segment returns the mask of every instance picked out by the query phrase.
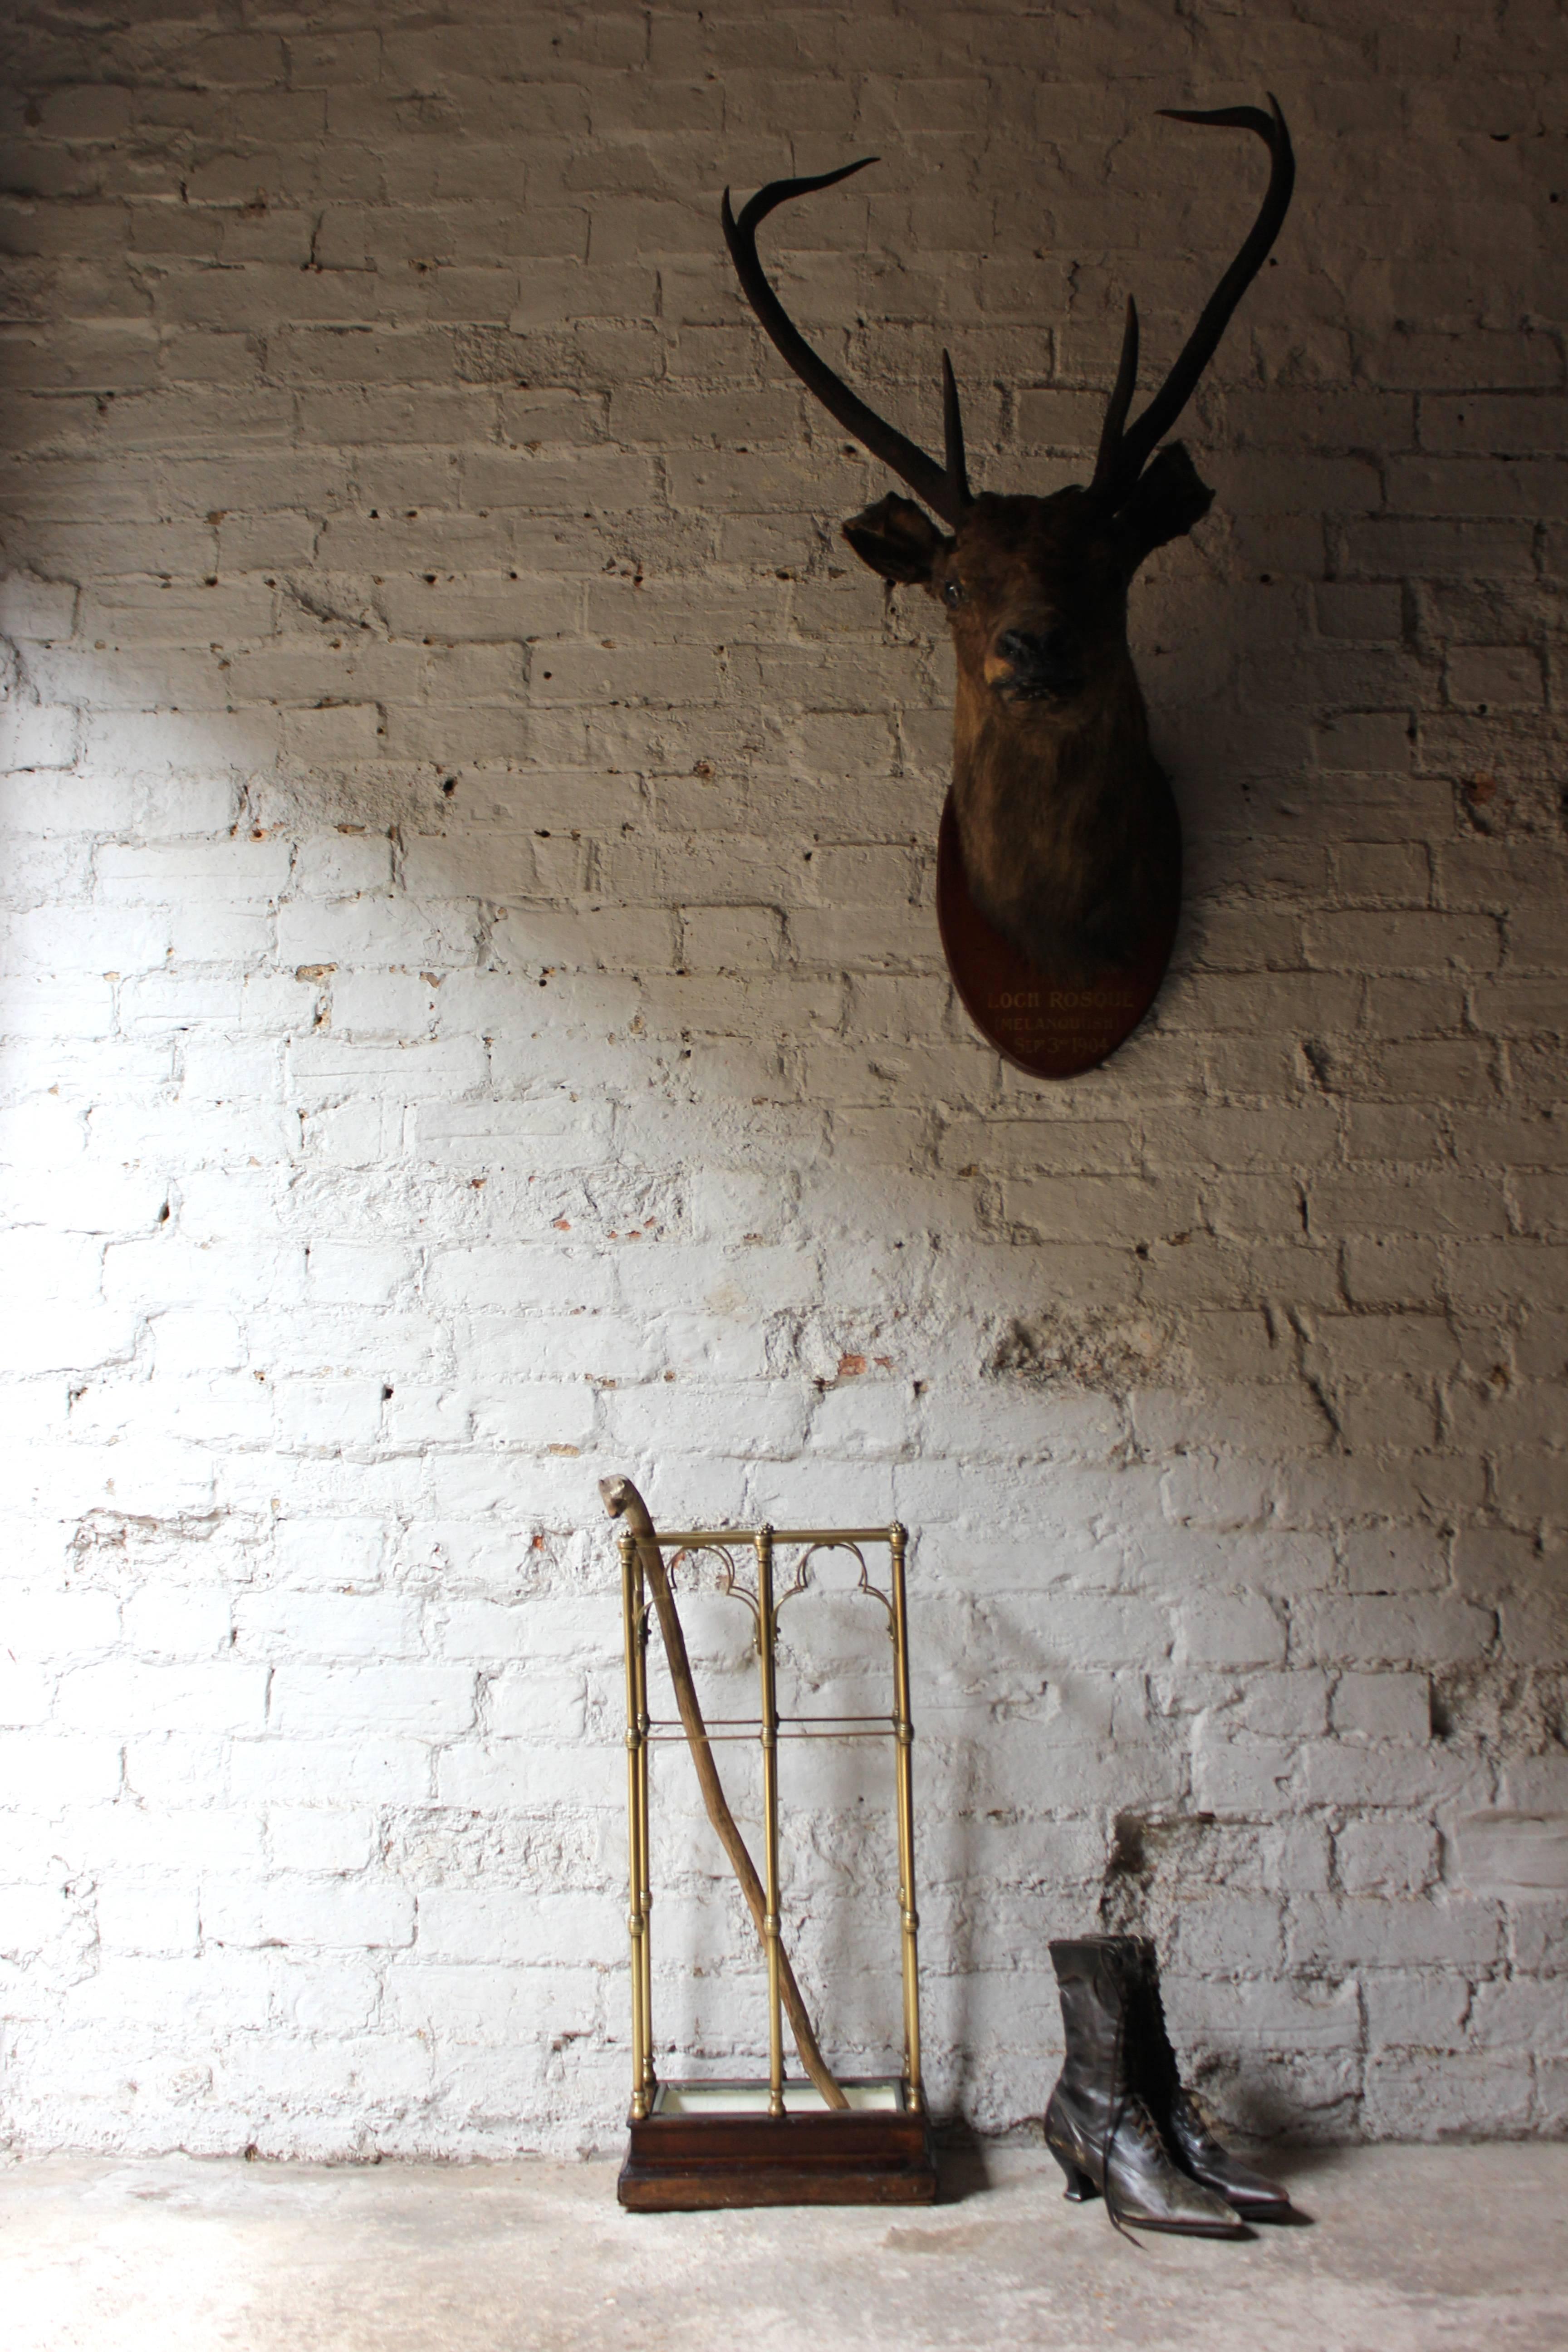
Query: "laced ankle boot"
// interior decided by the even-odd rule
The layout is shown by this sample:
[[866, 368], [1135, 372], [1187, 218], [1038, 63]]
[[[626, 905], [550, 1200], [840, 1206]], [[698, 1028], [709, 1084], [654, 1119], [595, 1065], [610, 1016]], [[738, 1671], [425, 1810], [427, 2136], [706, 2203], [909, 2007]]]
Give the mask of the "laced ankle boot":
[[1194, 2095], [1184, 2085], [1164, 2017], [1155, 1947], [1150, 1938], [1120, 1938], [1131, 1948], [1132, 2076], [1155, 2125], [1178, 2165], [1201, 2185], [1219, 2195], [1247, 2221], [1284, 2220], [1293, 2212], [1288, 2194], [1263, 2174], [1241, 2161], [1217, 2138]]
[[1245, 2225], [1226, 2202], [1173, 2163], [1133, 2076], [1137, 1953], [1130, 1938], [1089, 1937], [1049, 1945], [1061, 2003], [1066, 2045], [1062, 2070], [1044, 2118], [1047, 2142], [1066, 2177], [1068, 2200], [1081, 2202], [1098, 2191], [1104, 2196], [1109, 2215], [1118, 2229], [1129, 2224], [1175, 2233], [1232, 2238], [1246, 2235]]

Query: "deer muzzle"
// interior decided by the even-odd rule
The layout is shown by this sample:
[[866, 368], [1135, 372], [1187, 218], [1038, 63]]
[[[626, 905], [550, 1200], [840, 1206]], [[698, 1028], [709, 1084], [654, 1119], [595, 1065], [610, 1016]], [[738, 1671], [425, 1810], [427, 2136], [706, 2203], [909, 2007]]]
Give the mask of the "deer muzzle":
[[1051, 700], [1066, 698], [1082, 691], [1085, 678], [1081, 648], [1072, 629], [1059, 625], [1037, 634], [1011, 628], [999, 634], [984, 661], [984, 673], [987, 685], [1005, 700]]

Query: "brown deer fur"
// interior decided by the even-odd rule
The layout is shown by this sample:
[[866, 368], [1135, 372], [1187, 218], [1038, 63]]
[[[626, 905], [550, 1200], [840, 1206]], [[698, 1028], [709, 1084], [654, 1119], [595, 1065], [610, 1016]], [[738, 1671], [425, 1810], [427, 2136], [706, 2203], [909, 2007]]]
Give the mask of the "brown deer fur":
[[[844, 534], [861, 559], [889, 578], [919, 582], [946, 610], [956, 654], [953, 799], [967, 878], [975, 904], [1003, 935], [1052, 976], [1074, 985], [1130, 959], [1155, 924], [1173, 919], [1181, 846], [1168, 781], [1150, 751], [1145, 708], [1126, 640], [1126, 597], [1132, 569], [1154, 546], [1191, 526], [1212, 499], [1178, 445], [1163, 454], [1145, 478], [1136, 511], [1112, 518], [1077, 488], [1047, 498], [980, 496], [951, 539], [936, 531], [913, 502], [890, 496], [845, 524]], [[1052, 649], [1056, 657], [1044, 677], [1012, 659], [1007, 639]]]

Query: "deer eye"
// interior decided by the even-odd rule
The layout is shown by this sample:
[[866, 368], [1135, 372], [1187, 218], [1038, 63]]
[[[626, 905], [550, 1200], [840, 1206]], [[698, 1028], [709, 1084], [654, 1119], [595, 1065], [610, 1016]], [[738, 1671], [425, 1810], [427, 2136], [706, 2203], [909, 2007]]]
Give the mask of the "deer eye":
[[961, 583], [951, 579], [945, 583], [942, 593], [943, 601], [949, 608], [956, 607], [963, 601], [964, 590]]

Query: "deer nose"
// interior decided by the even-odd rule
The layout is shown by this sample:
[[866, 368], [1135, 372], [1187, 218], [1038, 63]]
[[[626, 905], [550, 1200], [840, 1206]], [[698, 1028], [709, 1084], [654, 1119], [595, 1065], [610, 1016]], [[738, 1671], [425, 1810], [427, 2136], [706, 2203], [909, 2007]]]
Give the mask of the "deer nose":
[[1058, 625], [1038, 634], [1012, 629], [1000, 633], [984, 667], [987, 683], [1010, 700], [1048, 698], [1076, 693], [1083, 685], [1083, 667], [1079, 646], [1070, 626]]
[[1052, 674], [1070, 671], [1076, 667], [1072, 635], [1069, 628], [1060, 625], [1038, 634], [1008, 629], [997, 640], [997, 650], [1016, 673], [1024, 678], [1038, 678], [1044, 683]]

